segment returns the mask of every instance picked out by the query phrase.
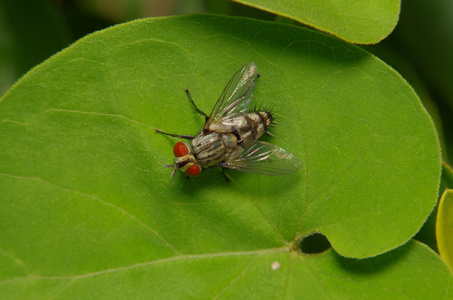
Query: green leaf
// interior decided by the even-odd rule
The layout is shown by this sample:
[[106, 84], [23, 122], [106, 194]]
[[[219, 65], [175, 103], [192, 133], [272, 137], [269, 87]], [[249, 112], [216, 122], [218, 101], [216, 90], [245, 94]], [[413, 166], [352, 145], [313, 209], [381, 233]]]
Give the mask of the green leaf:
[[[298, 27], [246, 19], [204, 15], [134, 21], [92, 34], [56, 55], [31, 71], [0, 99], [0, 244], [4, 262], [0, 290], [20, 294], [37, 292], [55, 297], [79, 293], [80, 298], [111, 292], [115, 293], [123, 287], [141, 295], [147, 291], [165, 298], [176, 295], [211, 295], [249, 291], [260, 293], [241, 281], [251, 279], [258, 288], [273, 279], [267, 272], [274, 260], [286, 264], [280, 292], [299, 285], [331, 272], [311, 268], [300, 254], [287, 252], [305, 235], [317, 232], [326, 235], [336, 252], [343, 256], [361, 258], [374, 256], [404, 244], [418, 231], [436, 202], [440, 173], [439, 147], [433, 124], [414, 92], [395, 71], [365, 51], [329, 36]], [[196, 135], [205, 118], [195, 113], [184, 92], [187, 86], [201, 111], [209, 112], [229, 79], [243, 64], [256, 62], [261, 75], [254, 95], [258, 103], [272, 108], [279, 125], [270, 130], [279, 137], [264, 139], [296, 154], [305, 163], [299, 172], [287, 176], [273, 177], [226, 171], [232, 182], [226, 183], [219, 168], [209, 169], [195, 179], [185, 180], [182, 173], [170, 179], [170, 170], [161, 166], [173, 161], [172, 147], [177, 139], [153, 133], [155, 128], [175, 133]], [[368, 276], [350, 269], [342, 270], [324, 285], [329, 290], [337, 288], [341, 278]], [[432, 253], [416, 245], [399, 251], [436, 261]], [[429, 282], [438, 280], [437, 273], [429, 273]], [[394, 268], [390, 265], [384, 276], [393, 276]], [[333, 269], [339, 258], [330, 258]], [[323, 254], [312, 259], [323, 261]], [[410, 283], [418, 288], [420, 280]], [[414, 270], [404, 267], [403, 274]], [[331, 251], [327, 257], [338, 257]], [[423, 264], [417, 270], [431, 266]]]
[[440, 200], [437, 215], [436, 230], [436, 234], [438, 245], [439, 252], [441, 256], [449, 266], [453, 272], [453, 190], [447, 188], [444, 192]]
[[325, 32], [332, 34], [352, 43], [365, 44], [373, 44], [379, 42], [390, 34], [397, 24], [400, 7], [400, 0], [346, 1], [348, 0], [320, 0], [316, 1], [284, 0], [275, 1], [271, 0], [234, 0], [234, 1], [262, 9], [280, 15], [287, 17]]

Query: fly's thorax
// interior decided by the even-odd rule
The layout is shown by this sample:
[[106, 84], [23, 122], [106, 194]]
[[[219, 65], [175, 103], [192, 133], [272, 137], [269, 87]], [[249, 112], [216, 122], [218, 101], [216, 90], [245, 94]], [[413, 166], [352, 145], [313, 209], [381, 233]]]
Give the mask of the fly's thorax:
[[221, 135], [221, 140], [225, 148], [226, 152], [230, 153], [235, 150], [238, 146], [238, 137], [232, 133], [226, 133]]
[[207, 131], [209, 132], [204, 132], [192, 140], [192, 147], [193, 153], [199, 165], [203, 167], [207, 167], [215, 165], [223, 161], [228, 154], [237, 148], [237, 139], [234, 134], [226, 133], [211, 132]]

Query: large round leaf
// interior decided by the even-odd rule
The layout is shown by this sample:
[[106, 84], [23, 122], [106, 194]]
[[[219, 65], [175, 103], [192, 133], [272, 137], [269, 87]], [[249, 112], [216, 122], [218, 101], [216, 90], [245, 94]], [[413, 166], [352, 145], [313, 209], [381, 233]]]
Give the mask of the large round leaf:
[[[114, 27], [88, 36], [29, 72], [0, 100], [0, 242], [3, 264], [3, 292], [34, 292], [55, 297], [66, 292], [87, 296], [97, 293], [97, 286], [113, 292], [125, 285], [139, 295], [155, 292], [163, 297], [187, 292], [186, 296], [197, 296], [192, 290], [211, 295], [223, 294], [223, 289], [239, 293], [249, 288], [241, 280], [274, 282], [267, 272], [273, 260], [291, 266], [278, 274], [285, 276], [280, 286], [282, 290], [299, 286], [312, 287], [311, 281], [327, 271], [339, 278], [358, 269], [381, 274], [390, 285], [396, 268], [403, 264], [406, 272], [412, 274], [410, 259], [414, 255], [435, 262], [416, 266], [417, 270], [440, 265], [439, 258], [419, 245], [403, 248], [410, 254], [400, 256], [397, 263], [388, 255], [388, 268], [370, 268], [368, 261], [356, 262], [353, 269], [338, 264], [338, 258], [331, 249], [327, 263], [325, 254], [310, 258], [313, 263], [331, 265], [326, 269], [315, 267], [297, 252], [288, 252], [305, 235], [315, 232], [325, 233], [336, 252], [343, 256], [361, 258], [378, 255], [401, 245], [417, 232], [435, 204], [440, 173], [439, 147], [432, 122], [413, 91], [395, 71], [364, 51], [328, 36], [302, 28], [244, 19], [205, 15], [143, 20]], [[161, 166], [173, 161], [172, 146], [177, 139], [154, 133], [155, 128], [174, 133], [197, 134], [205, 119], [195, 113], [183, 90], [188, 86], [199, 108], [209, 112], [229, 79], [243, 64], [254, 61], [261, 73], [255, 95], [258, 103], [272, 108], [279, 125], [270, 130], [279, 137], [264, 139], [295, 153], [303, 162], [302, 170], [280, 178], [228, 171], [231, 182], [227, 183], [219, 169], [208, 169], [198, 178], [185, 180], [182, 172], [170, 180], [170, 170]], [[399, 289], [411, 289], [422, 281], [433, 286], [446, 272], [440, 267], [409, 283], [401, 281]], [[312, 292], [318, 294], [342, 284], [341, 280], [325, 280]], [[154, 289], [141, 290], [154, 282]]]

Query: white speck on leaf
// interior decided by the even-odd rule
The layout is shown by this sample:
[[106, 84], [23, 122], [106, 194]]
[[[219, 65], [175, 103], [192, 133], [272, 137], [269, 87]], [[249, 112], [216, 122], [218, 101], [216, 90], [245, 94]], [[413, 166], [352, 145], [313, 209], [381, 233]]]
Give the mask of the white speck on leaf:
[[271, 264], [271, 269], [274, 270], [274, 271], [279, 269], [281, 265], [280, 264], [278, 261], [276, 261]]

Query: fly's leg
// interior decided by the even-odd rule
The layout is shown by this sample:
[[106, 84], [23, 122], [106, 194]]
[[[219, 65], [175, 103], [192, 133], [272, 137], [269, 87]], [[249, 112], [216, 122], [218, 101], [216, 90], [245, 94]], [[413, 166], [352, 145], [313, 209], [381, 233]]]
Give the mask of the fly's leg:
[[[193, 100], [189, 91], [187, 87], [185, 90], [185, 91], [190, 101], [194, 107], [197, 112], [205, 117], [206, 123], [209, 117], [209, 116], [199, 109], [197, 107]], [[155, 132], [163, 134], [174, 137], [188, 139], [188, 140], [192, 140], [196, 137], [193, 136], [187, 135], [180, 135], [168, 133], [162, 131], [158, 129], [155, 129]]]
[[222, 168], [222, 172], [224, 177], [228, 184], [230, 181], [230, 180], [226, 175], [225, 170], [226, 169], [222, 167], [221, 170]]
[[187, 135], [180, 135], [167, 133], [162, 131], [158, 129], [155, 129], [155, 132], [158, 133], [164, 134], [170, 136], [174, 137], [188, 139], [188, 140], [192, 140], [196, 137], [193, 136]]
[[187, 87], [185, 90], [185, 91], [189, 99], [193, 105], [196, 111], [202, 115], [204, 116], [206, 121], [208, 120], [209, 116], [199, 109], [197, 107], [194, 102], [188, 89]]

